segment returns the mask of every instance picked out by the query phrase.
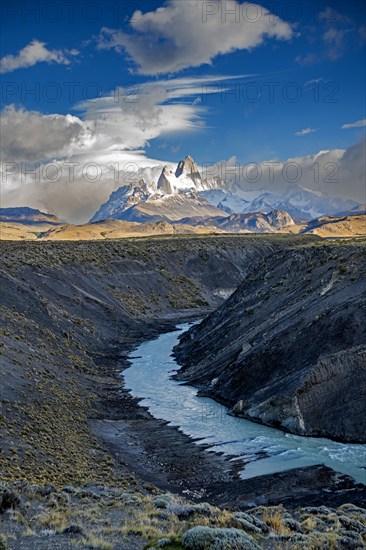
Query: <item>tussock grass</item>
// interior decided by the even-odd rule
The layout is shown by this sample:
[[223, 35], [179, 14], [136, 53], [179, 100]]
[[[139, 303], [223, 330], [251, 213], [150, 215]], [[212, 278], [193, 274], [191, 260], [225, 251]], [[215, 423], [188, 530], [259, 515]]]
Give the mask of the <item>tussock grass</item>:
[[281, 535], [286, 535], [291, 534], [291, 531], [284, 525], [283, 521], [283, 517], [282, 513], [278, 509], [278, 511], [270, 509], [263, 514], [262, 521], [268, 525], [272, 529]]

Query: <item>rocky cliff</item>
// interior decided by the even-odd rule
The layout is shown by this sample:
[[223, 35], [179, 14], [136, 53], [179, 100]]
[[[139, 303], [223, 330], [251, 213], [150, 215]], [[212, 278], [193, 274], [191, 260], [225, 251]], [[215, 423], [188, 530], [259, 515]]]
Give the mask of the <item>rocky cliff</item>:
[[236, 292], [214, 313], [183, 336], [175, 352], [183, 367], [179, 373], [179, 378], [198, 386], [202, 394], [211, 396], [229, 406], [234, 414], [300, 435], [328, 437], [347, 442], [366, 442], [366, 371], [365, 320], [366, 308], [365, 285], [365, 244], [317, 244], [277, 253], [253, 268]]

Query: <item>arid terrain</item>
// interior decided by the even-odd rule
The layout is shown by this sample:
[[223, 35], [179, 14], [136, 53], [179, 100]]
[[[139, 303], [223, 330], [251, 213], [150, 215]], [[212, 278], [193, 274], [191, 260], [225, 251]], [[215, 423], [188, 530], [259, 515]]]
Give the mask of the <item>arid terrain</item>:
[[[242, 282], [248, 281], [267, 264], [279, 284], [276, 268], [282, 256], [317, 259], [330, 257], [338, 274], [340, 258], [363, 250], [363, 243], [329, 243], [313, 236], [277, 235], [253, 236], [173, 236], [93, 242], [5, 242], [1, 243], [2, 330], [1, 455], [3, 548], [73, 548], [75, 543], [86, 547], [111, 549], [161, 547], [163, 538], [167, 548], [196, 548], [196, 536], [209, 540], [229, 540], [230, 548], [265, 548], [327, 547], [331, 543], [347, 549], [351, 543], [361, 548], [365, 526], [365, 489], [350, 478], [324, 467], [305, 468], [243, 481], [223, 457], [207, 452], [177, 430], [154, 418], [123, 389], [119, 372], [128, 365], [127, 354], [141, 341], [172, 329], [177, 322], [203, 317], [218, 307]], [[183, 535], [195, 526], [220, 529]], [[287, 291], [283, 285], [277, 288], [279, 295]], [[114, 436], [118, 424], [119, 438]]]
[[47, 241], [51, 240], [70, 241], [77, 241], [81, 240], [88, 241], [97, 240], [120, 239], [131, 237], [142, 237], [158, 235], [203, 234], [221, 233], [222, 231], [214, 227], [195, 227], [188, 225], [173, 225], [167, 222], [146, 223], [128, 222], [110, 219], [105, 221], [82, 225], [78, 226], [69, 224], [62, 224], [56, 227], [47, 225], [31, 225], [15, 223], [8, 223], [4, 222], [0, 223], [0, 240], [38, 240]]
[[58, 223], [48, 224], [42, 220], [36, 223], [0, 221], [0, 240], [39, 240], [43, 241], [56, 240], [74, 241], [83, 240], [103, 240], [160, 235], [203, 234], [238, 233], [274, 233], [309, 234], [317, 235], [324, 238], [343, 238], [362, 237], [366, 236], [366, 214], [359, 214], [336, 217], [325, 216], [300, 224], [295, 224], [290, 216], [283, 212], [278, 211], [269, 214], [259, 213], [214, 217], [185, 219], [175, 223], [166, 221], [141, 223], [110, 219], [103, 221], [80, 225]]

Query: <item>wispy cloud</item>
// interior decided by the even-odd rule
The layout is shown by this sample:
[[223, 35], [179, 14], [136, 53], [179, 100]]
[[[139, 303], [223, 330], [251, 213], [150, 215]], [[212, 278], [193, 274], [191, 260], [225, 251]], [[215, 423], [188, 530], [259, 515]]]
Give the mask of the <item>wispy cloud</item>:
[[[113, 92], [96, 100], [85, 101], [75, 107], [76, 115], [47, 114], [9, 106], [0, 112], [3, 137], [1, 144], [1, 154], [3, 170], [9, 169], [2, 188], [2, 198], [8, 204], [19, 204], [19, 201], [46, 210], [54, 209], [64, 218], [73, 221], [86, 221], [113, 190], [131, 181], [130, 177], [124, 180], [124, 171], [133, 169], [132, 177], [140, 178], [134, 170], [138, 168], [145, 171], [141, 176], [148, 181], [156, 181], [161, 171], [161, 161], [151, 158], [145, 153], [153, 139], [161, 137], [167, 153], [177, 154], [180, 136], [184, 132], [198, 132], [205, 128], [208, 107], [202, 103], [193, 103], [198, 94], [221, 94], [221, 84], [233, 78], [236, 82], [245, 77], [212, 75], [208, 77], [190, 77], [149, 81], [133, 88], [118, 88]], [[101, 181], [92, 184], [85, 175], [84, 170], [90, 163], [99, 166]], [[39, 163], [36, 173], [27, 177], [27, 186], [22, 180], [20, 165], [24, 162], [32, 165]], [[177, 135], [176, 147], [169, 147], [164, 141], [165, 136]], [[49, 179], [55, 171], [54, 165], [59, 167], [56, 184]], [[12, 165], [17, 173], [12, 174]]]
[[318, 55], [314, 53], [308, 53], [310, 54], [303, 55], [299, 55], [295, 58], [295, 62], [299, 64], [300, 65], [312, 65], [318, 62], [319, 62], [320, 59]]
[[0, 59], [0, 73], [6, 73], [14, 71], [18, 69], [30, 67], [40, 62], [53, 63], [67, 65], [71, 63], [72, 58], [79, 54], [78, 50], [74, 49], [70, 50], [50, 50], [47, 48], [45, 43], [38, 40], [34, 40], [23, 48], [15, 55], [7, 55]]
[[345, 39], [347, 34], [353, 30], [351, 29], [339, 29], [332, 27], [325, 32], [323, 36], [323, 40], [327, 47], [326, 50], [326, 56], [333, 61], [337, 60], [343, 55], [345, 47]]
[[358, 128], [366, 126], [366, 119], [362, 119], [364, 120], [355, 121], [357, 122], [343, 124], [341, 127], [343, 129]]
[[328, 6], [318, 14], [319, 26], [307, 26], [307, 38], [310, 43], [318, 46], [316, 51], [299, 54], [295, 59], [296, 63], [306, 66], [320, 62], [325, 59], [327, 60], [336, 61], [342, 57], [351, 48], [356, 49], [362, 47], [366, 34], [364, 26], [358, 27], [358, 22], [353, 20], [352, 18], [334, 9], [333, 7]]
[[347, 16], [339, 12], [332, 7], [331, 6], [327, 6], [324, 10], [319, 13], [319, 19], [329, 24], [341, 23], [346, 24], [351, 22], [351, 19]]
[[322, 83], [327, 81], [322, 77], [320, 77], [315, 79], [310, 80], [305, 83], [305, 87], [308, 89], [312, 89]]
[[295, 133], [294, 135], [298, 136], [302, 136], [316, 132], [317, 130], [313, 128], [306, 128], [296, 132]]

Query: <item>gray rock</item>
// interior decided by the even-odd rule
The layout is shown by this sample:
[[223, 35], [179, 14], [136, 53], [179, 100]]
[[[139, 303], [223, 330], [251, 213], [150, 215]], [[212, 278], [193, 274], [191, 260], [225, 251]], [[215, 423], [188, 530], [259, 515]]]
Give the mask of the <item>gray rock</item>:
[[[178, 372], [178, 378], [198, 386], [202, 395], [207, 395], [231, 407], [233, 414], [301, 435], [327, 437], [347, 442], [366, 442], [366, 325], [364, 321], [366, 310], [364, 250], [359, 246], [337, 246], [310, 247], [275, 254], [260, 265], [249, 267], [247, 277], [234, 294], [219, 308], [202, 322], [183, 335], [174, 352], [183, 368]], [[270, 280], [263, 277], [266, 272], [270, 274]], [[339, 268], [348, 264], [349, 270]]]
[[62, 532], [63, 534], [78, 535], [85, 535], [85, 531], [82, 526], [81, 526], [77, 524], [69, 524]]

